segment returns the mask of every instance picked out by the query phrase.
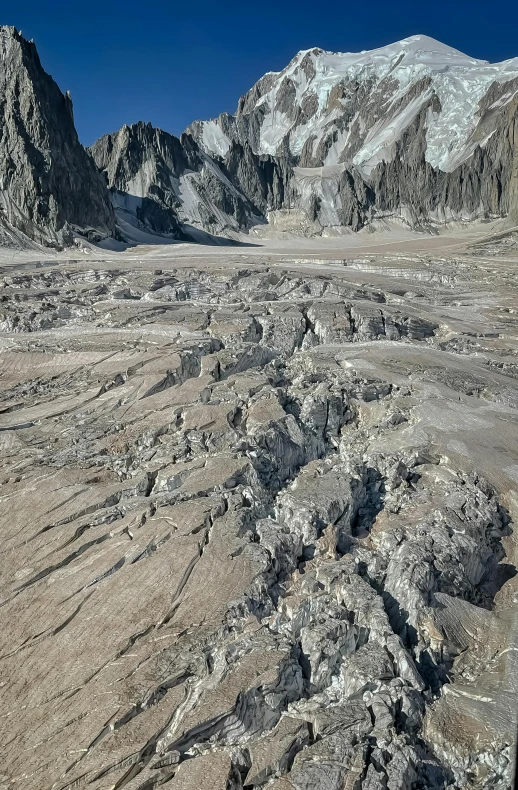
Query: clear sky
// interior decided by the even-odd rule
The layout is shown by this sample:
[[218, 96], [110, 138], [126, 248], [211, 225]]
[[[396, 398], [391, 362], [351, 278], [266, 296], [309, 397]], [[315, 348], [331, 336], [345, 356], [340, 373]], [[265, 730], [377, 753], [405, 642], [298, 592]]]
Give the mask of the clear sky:
[[238, 99], [264, 72], [281, 70], [299, 50], [317, 46], [332, 51], [356, 51], [378, 47], [417, 33], [432, 36], [475, 57], [496, 61], [518, 56], [518, 0], [399, 0], [353, 0], [258, 0], [252, 3], [233, 0], [89, 0], [88, 4], [70, 0], [1, 0], [0, 24], [15, 25], [27, 37], [35, 40], [44, 67], [64, 90], [72, 91], [77, 129], [85, 146], [104, 134], [141, 119], [179, 135], [192, 120], [211, 118], [224, 111], [234, 112]]

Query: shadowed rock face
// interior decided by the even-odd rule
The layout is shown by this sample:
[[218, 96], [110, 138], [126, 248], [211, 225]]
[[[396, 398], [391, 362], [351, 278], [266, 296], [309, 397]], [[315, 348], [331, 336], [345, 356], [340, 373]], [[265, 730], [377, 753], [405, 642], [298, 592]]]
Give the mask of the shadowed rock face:
[[80, 144], [74, 126], [72, 104], [69, 94], [63, 95], [55, 82], [42, 68], [34, 44], [25, 40], [13, 27], [0, 27], [0, 222], [9, 236], [9, 227], [33, 240], [48, 245], [60, 246], [71, 239], [70, 229], [79, 231], [94, 240], [114, 234], [115, 221], [107, 190], [90, 156]]
[[512, 162], [510, 170], [509, 201], [509, 222], [512, 227], [518, 225], [518, 100], [514, 102], [514, 114], [509, 125], [509, 144], [513, 152]]
[[259, 156], [254, 153], [249, 143], [232, 142], [224, 160], [224, 170], [230, 179], [247, 197], [261, 215], [265, 216], [268, 210], [280, 209], [290, 202], [292, 170], [289, 159], [285, 157], [273, 157], [266, 155]]
[[[426, 162], [426, 120], [430, 107], [424, 108], [397, 143], [393, 161], [379, 164], [366, 182], [361, 182], [354, 193], [363, 216], [363, 224], [377, 215], [404, 216], [412, 226], [447, 222], [456, 219], [471, 220], [482, 216], [495, 217], [516, 216], [516, 126], [518, 118], [515, 103], [499, 112], [496, 130], [484, 146], [478, 145], [469, 159], [451, 172], [444, 172]], [[370, 201], [363, 199], [365, 184], [370, 190]], [[473, 133], [474, 139], [480, 139], [481, 131]]]
[[201, 155], [195, 150], [186, 150], [178, 138], [154, 128], [149, 124], [139, 123], [130, 127], [124, 126], [118, 133], [105, 135], [96, 142], [90, 151], [99, 170], [103, 171], [115, 205], [134, 215], [142, 225], [157, 233], [168, 234], [175, 238], [181, 238], [182, 234], [177, 215], [181, 202], [172, 185], [172, 179], [178, 180], [187, 170], [200, 165]]

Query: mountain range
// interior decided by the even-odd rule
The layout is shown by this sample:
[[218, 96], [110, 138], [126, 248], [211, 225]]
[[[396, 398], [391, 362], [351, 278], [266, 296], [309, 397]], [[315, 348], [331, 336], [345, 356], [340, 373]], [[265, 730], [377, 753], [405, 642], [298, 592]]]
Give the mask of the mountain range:
[[518, 224], [518, 57], [495, 65], [469, 56], [419, 34], [379, 49], [355, 54], [333, 53], [315, 49], [299, 52], [283, 71], [266, 73], [239, 101], [235, 114], [193, 123], [179, 138], [141, 122], [102, 137], [88, 150], [80, 144], [74, 125], [72, 103], [42, 67], [35, 46], [12, 27], [0, 27], [0, 243], [65, 246], [77, 232], [95, 242], [110, 237], [125, 241], [140, 241], [156, 237], [214, 243], [236, 238], [243, 232], [262, 235], [273, 229], [306, 235], [341, 234], [388, 221], [429, 230], [453, 221], [508, 217], [511, 224]]

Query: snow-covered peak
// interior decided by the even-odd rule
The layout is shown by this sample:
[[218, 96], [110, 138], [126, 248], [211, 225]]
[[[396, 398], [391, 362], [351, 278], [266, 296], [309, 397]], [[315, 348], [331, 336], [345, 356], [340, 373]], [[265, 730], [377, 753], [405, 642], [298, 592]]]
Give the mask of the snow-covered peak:
[[[333, 166], [339, 164], [354, 164], [367, 176], [380, 161], [388, 161], [393, 156], [395, 144], [420, 113], [426, 110], [426, 160], [435, 167], [447, 171], [453, 170], [470, 156], [477, 145], [483, 145], [491, 136], [491, 128], [484, 127], [483, 137], [474, 134], [484, 112], [491, 109], [484, 99], [491, 94], [500, 108], [513, 99], [518, 87], [518, 58], [495, 64], [465, 54], [428, 36], [419, 34], [376, 49], [354, 53], [335, 53], [316, 48], [300, 51], [282, 71], [265, 75], [240, 102], [238, 113], [241, 131], [250, 121], [249, 141], [257, 154], [278, 155], [288, 145], [292, 155], [303, 159], [303, 166]], [[224, 155], [230, 144], [232, 122], [227, 119], [223, 125], [218, 119], [201, 126], [203, 147], [212, 154]]]
[[[284, 137], [289, 133], [289, 146], [294, 155], [300, 154], [307, 140], [314, 135], [316, 152], [320, 140], [335, 129], [333, 145], [329, 149], [324, 165], [332, 165], [347, 159], [346, 145], [351, 143], [351, 127], [344, 129], [340, 117], [344, 115], [364, 116], [363, 125], [373, 123], [372, 128], [366, 130], [363, 146], [355, 146], [354, 163], [367, 174], [379, 161], [389, 156], [394, 144], [401, 134], [433, 96], [437, 97], [439, 111], [429, 117], [427, 139], [427, 160], [435, 166], [449, 171], [471, 154], [467, 142], [478, 120], [479, 103], [493, 83], [506, 82], [518, 76], [518, 59], [495, 64], [469, 56], [428, 36], [415, 35], [384, 47], [358, 53], [333, 53], [316, 48], [299, 52], [256, 103], [265, 115], [259, 148], [262, 153], [275, 154]], [[349, 94], [348, 86], [365, 86], [361, 107]], [[316, 106], [317, 110], [308, 119], [299, 120], [305, 108]], [[290, 110], [290, 100], [301, 112]]]
[[480, 60], [469, 56], [454, 48], [440, 42], [429, 36], [418, 34], [389, 45], [370, 51], [362, 51], [361, 55], [374, 59], [391, 58], [403, 55], [407, 63], [412, 62], [423, 62], [431, 66], [467, 66], [487, 63], [487, 61]]
[[354, 53], [350, 52], [344, 53], [328, 51], [316, 48], [299, 51], [286, 68], [279, 75], [295, 71], [306, 58], [313, 57], [330, 67], [341, 67], [345, 70], [355, 66], [378, 65], [393, 63], [394, 61], [405, 62], [405, 65], [424, 64], [431, 69], [440, 69], [452, 67], [467, 67], [479, 65], [487, 65], [487, 61], [474, 58], [467, 55], [426, 35], [418, 34], [379, 48]]

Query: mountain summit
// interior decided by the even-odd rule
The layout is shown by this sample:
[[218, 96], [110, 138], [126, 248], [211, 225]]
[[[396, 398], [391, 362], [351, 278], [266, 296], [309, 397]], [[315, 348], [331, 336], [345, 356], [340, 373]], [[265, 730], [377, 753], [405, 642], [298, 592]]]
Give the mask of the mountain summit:
[[232, 140], [247, 141], [256, 155], [289, 156], [293, 163], [295, 204], [320, 228], [358, 227], [377, 217], [396, 216], [414, 225], [487, 216], [503, 216], [510, 212], [509, 181], [516, 150], [513, 138], [518, 92], [518, 58], [495, 64], [473, 58], [421, 34], [384, 47], [359, 53], [334, 53], [316, 49], [299, 52], [282, 72], [265, 74], [239, 102], [235, 116], [224, 114], [211, 121], [193, 124], [189, 131], [209, 154], [224, 157]]

